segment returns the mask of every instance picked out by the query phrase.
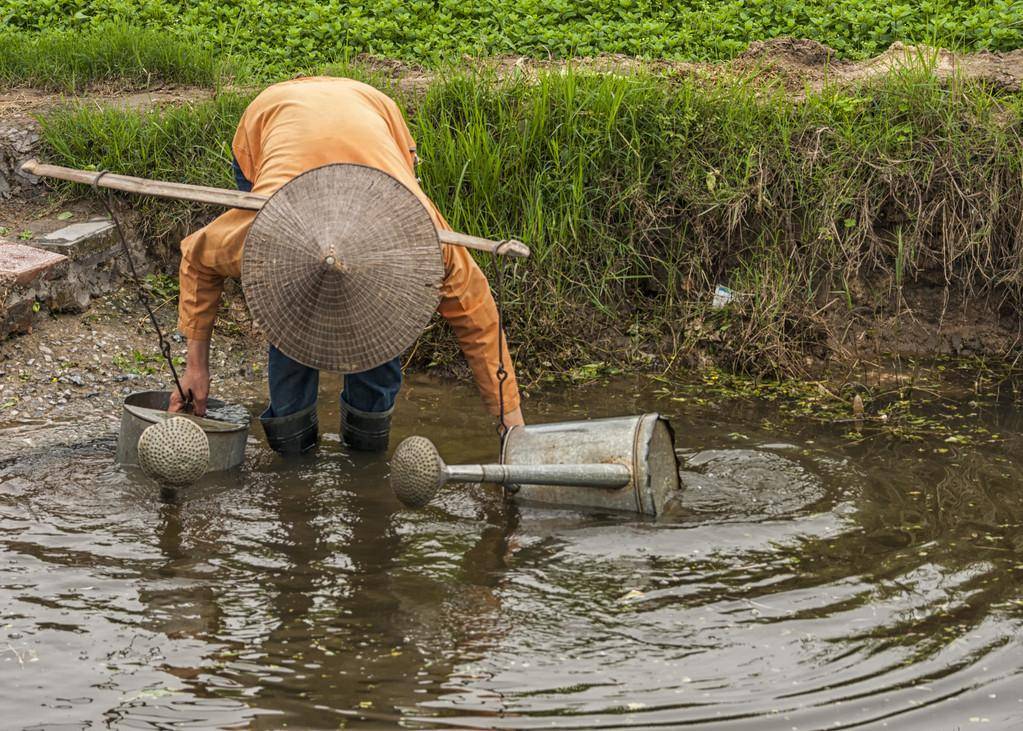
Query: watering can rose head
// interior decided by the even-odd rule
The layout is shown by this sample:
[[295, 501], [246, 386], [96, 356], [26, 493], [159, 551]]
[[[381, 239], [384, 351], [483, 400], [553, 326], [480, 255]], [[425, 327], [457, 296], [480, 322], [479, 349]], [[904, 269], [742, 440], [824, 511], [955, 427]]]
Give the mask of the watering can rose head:
[[173, 417], [158, 422], [146, 428], [138, 439], [138, 455], [139, 465], [147, 475], [163, 484], [176, 486], [194, 483], [203, 476], [209, 467], [210, 447], [208, 436], [199, 425], [185, 417]]

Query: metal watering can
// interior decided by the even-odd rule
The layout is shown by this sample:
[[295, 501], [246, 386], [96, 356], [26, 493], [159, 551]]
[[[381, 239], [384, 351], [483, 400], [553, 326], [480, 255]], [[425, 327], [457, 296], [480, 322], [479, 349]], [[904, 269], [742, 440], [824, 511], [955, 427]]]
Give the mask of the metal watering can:
[[431, 442], [423, 437], [409, 437], [397, 447], [391, 461], [391, 485], [399, 499], [408, 507], [420, 507], [428, 503], [446, 482], [486, 482], [504, 485], [508, 494], [517, 502], [631, 512], [658, 516], [679, 489], [679, 464], [674, 449], [674, 435], [669, 422], [657, 413], [636, 416], [513, 427], [504, 438], [499, 465], [446, 465]]
[[[117, 448], [116, 461], [121, 464], [139, 465], [148, 473], [170, 484], [185, 484], [198, 478], [204, 473], [234, 469], [242, 464], [249, 430], [248, 415], [244, 408], [231, 406], [217, 399], [209, 399], [206, 418], [188, 415], [168, 414], [171, 391], [144, 391], [131, 394], [124, 400]], [[151, 470], [150, 465], [154, 461], [168, 465], [163, 469]], [[180, 430], [182, 421], [192, 424], [178, 432], [171, 431], [176, 424]], [[163, 443], [152, 438], [159, 438], [164, 431], [167, 435]], [[186, 463], [190, 450], [197, 455]]]

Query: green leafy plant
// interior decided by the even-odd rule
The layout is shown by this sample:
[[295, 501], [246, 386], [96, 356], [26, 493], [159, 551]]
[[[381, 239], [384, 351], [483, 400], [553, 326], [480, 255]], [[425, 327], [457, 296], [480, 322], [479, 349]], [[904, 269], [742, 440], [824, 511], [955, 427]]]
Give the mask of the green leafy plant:
[[138, 375], [151, 375], [160, 371], [164, 361], [160, 353], [144, 353], [136, 349], [129, 354], [117, 354], [113, 356], [112, 361], [113, 365], [122, 372]]
[[391, 0], [301, 0], [284, 4], [239, 0], [228, 5], [215, 0], [5, 0], [0, 20], [11, 32], [0, 40], [0, 82], [39, 83], [57, 88], [77, 88], [96, 80], [123, 78], [140, 85], [153, 80], [208, 84], [224, 73], [223, 62], [236, 74], [245, 69], [263, 79], [280, 77], [365, 53], [429, 65], [447, 64], [463, 56], [520, 55], [543, 58], [616, 53], [652, 58], [719, 60], [737, 56], [754, 41], [790, 36], [814, 39], [835, 48], [841, 57], [860, 58], [877, 54], [895, 41], [931, 43], [958, 49], [1005, 51], [1023, 46], [1020, 0], [891, 3], [880, 0], [726, 0], [722, 2], [633, 0], [600, 3], [589, 0], [414, 0], [402, 4]]
[[171, 300], [177, 298], [180, 290], [178, 279], [162, 273], [146, 275], [144, 279], [144, 286], [148, 291], [161, 300]]

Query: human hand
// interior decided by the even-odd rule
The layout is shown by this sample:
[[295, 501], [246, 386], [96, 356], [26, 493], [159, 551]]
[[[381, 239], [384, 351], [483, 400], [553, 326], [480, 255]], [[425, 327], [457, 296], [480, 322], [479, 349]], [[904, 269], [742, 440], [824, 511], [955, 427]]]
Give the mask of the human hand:
[[[520, 407], [511, 412], [506, 413], [504, 416], [504, 422], [505, 430], [515, 426], [525, 426], [524, 418]], [[503, 430], [501, 436], [503, 436], [505, 432]]]
[[205, 416], [206, 412], [211, 378], [209, 368], [209, 341], [200, 341], [190, 340], [188, 344], [188, 353], [185, 372], [180, 379], [181, 391], [175, 389], [171, 395], [169, 412], [182, 412], [186, 410], [186, 402], [182, 399], [181, 390], [186, 398], [191, 396], [193, 413], [197, 416]]
[[[181, 389], [187, 397], [191, 397], [192, 412], [197, 416], [205, 416], [207, 409], [211, 377], [208, 369], [188, 368], [179, 380]], [[186, 410], [186, 404], [182, 399], [180, 391], [175, 388], [171, 394], [169, 412], [182, 412]]]

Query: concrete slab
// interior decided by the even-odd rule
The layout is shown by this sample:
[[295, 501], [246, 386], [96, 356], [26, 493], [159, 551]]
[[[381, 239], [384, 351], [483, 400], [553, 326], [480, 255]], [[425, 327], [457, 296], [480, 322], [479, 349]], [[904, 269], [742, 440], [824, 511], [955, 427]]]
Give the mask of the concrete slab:
[[64, 255], [73, 260], [78, 261], [98, 252], [108, 250], [117, 244], [115, 226], [108, 218], [70, 224], [32, 239], [31, 246]]
[[81, 222], [70, 224], [47, 235], [45, 238], [52, 241], [57, 242], [71, 243], [82, 238], [96, 235], [104, 233], [113, 229], [114, 225], [109, 220], [95, 220], [93, 221]]
[[0, 278], [10, 281], [19, 286], [26, 287], [41, 278], [57, 276], [66, 271], [68, 258], [63, 255], [19, 244], [0, 241]]

